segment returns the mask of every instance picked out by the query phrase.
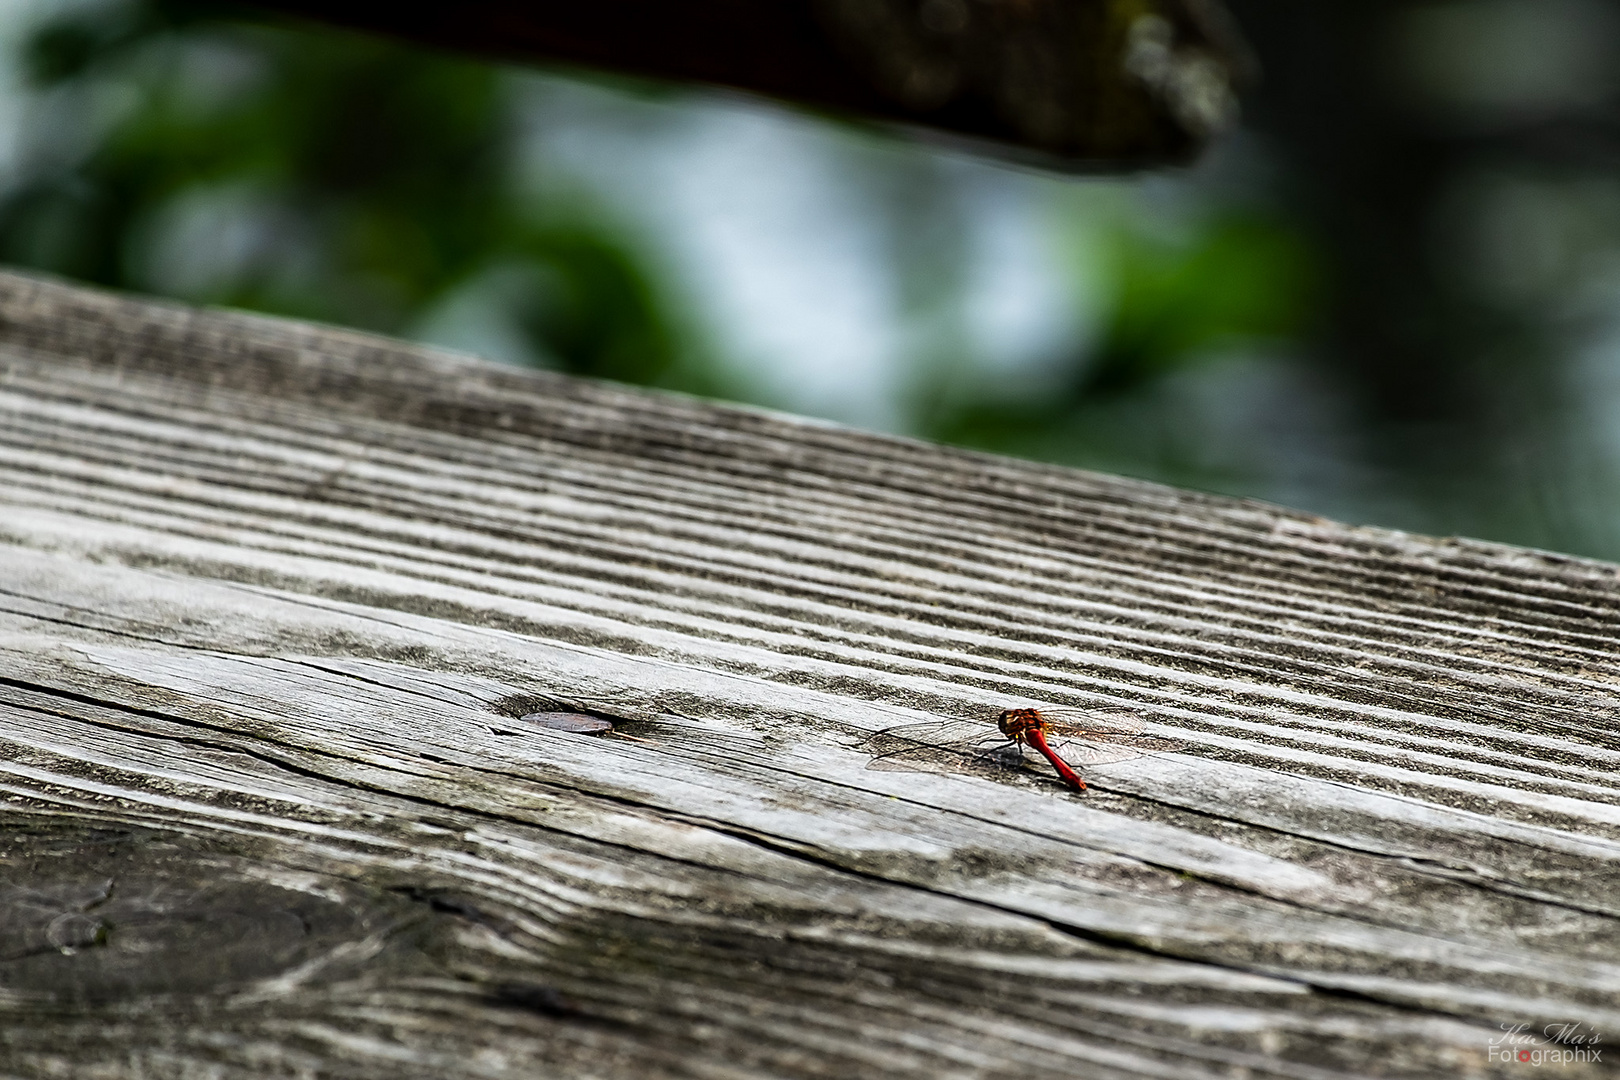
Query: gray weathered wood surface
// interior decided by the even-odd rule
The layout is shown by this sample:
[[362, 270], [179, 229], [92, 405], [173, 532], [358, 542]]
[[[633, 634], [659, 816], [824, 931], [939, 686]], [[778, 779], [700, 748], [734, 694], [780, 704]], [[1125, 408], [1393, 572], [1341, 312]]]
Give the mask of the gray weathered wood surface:
[[[1261, 505], [912, 443], [779, 416], [505, 369], [349, 332], [144, 303], [0, 275], [0, 1075], [8, 1077], [1278, 1077], [1514, 1075], [1489, 1057], [1503, 1025], [1579, 1023], [1586, 1034], [1620, 1035], [1620, 587], [1616, 566], [1493, 545], [1356, 528]], [[1021, 703], [1129, 707], [1184, 750], [1093, 768], [1083, 796], [1035, 770], [999, 778], [871, 769], [875, 731], [934, 718], [984, 718]], [[513, 717], [552, 704], [621, 717], [625, 737], [537, 732]], [[1604, 1075], [1610, 1061], [1562, 1064], [1558, 1076]]]

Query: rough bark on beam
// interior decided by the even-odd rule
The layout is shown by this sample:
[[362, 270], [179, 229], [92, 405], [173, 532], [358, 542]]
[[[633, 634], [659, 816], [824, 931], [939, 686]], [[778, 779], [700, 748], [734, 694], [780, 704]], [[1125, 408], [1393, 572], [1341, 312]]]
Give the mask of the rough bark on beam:
[[[1321, 1077], [1486, 1075], [1506, 1024], [1620, 1033], [1620, 761], [1617, 567], [1589, 560], [1342, 525], [1268, 506], [880, 437], [782, 416], [508, 369], [352, 332], [147, 303], [7, 274], [0, 291], [0, 1074], [18, 1077]], [[993, 777], [873, 767], [885, 728], [1030, 704], [1130, 709], [1182, 750], [1088, 769], [1085, 796], [1035, 769]], [[608, 737], [538, 730], [520, 716], [561, 706], [618, 718]], [[1603, 1076], [1606, 1063], [1575, 1062], [1559, 1076]]]
[[706, 0], [599, 0], [589, 3], [507, 0], [402, 5], [371, 0], [255, 0], [259, 6], [505, 60], [573, 63], [643, 76], [703, 82], [746, 90], [867, 119], [915, 126], [1063, 168], [1115, 170], [1186, 161], [1235, 117], [1234, 86], [1245, 78], [1252, 63], [1219, 0]]

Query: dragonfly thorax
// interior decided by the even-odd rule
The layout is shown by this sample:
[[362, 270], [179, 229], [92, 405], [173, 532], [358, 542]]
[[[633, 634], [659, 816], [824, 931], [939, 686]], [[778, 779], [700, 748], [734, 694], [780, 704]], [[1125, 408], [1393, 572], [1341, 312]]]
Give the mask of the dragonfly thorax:
[[1046, 725], [1038, 710], [1025, 708], [1004, 710], [1000, 715], [997, 722], [1000, 730], [1005, 736], [1016, 742], [1024, 743], [1030, 731], [1044, 731]]

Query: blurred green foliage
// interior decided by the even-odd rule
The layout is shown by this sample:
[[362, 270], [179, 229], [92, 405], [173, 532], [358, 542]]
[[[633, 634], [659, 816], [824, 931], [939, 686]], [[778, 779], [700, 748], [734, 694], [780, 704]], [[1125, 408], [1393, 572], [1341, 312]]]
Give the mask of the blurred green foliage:
[[476, 288], [502, 310], [536, 362], [582, 374], [712, 394], [720, 389], [690, 329], [679, 322], [633, 245], [583, 199], [542, 200], [520, 182], [523, 145], [512, 78], [499, 69], [334, 29], [288, 25], [228, 6], [168, 1], [77, 4], [48, 14], [25, 41], [23, 70], [36, 110], [18, 166], [0, 191], [0, 260], [101, 284], [402, 334], [458, 294]]
[[1083, 241], [1108, 291], [1099, 332], [1056, 367], [1048, 385], [1013, 390], [980, 381], [935, 394], [923, 424], [927, 434], [942, 441], [1037, 458], [1147, 472], [1183, 483], [1218, 483], [1218, 479], [1179, 469], [1140, 450], [1140, 440], [1123, 433], [1120, 427], [1141, 427], [1148, 400], [1168, 376], [1220, 361], [1235, 353], [1286, 349], [1307, 334], [1319, 300], [1319, 275], [1310, 244], [1289, 222], [1229, 210], [1189, 223], [1173, 231], [1144, 228], [1139, 217], [1120, 217]]
[[1310, 252], [1301, 235], [1277, 222], [1250, 216], [1220, 215], [1198, 225], [1188, 237], [1165, 238], [1127, 227], [1115, 228], [1105, 247], [1107, 276], [1115, 284], [1112, 308], [1104, 333], [1081, 367], [1072, 394], [1114, 394], [1128, 391], [1223, 348], [1292, 340], [1305, 330], [1314, 299], [1314, 275]]

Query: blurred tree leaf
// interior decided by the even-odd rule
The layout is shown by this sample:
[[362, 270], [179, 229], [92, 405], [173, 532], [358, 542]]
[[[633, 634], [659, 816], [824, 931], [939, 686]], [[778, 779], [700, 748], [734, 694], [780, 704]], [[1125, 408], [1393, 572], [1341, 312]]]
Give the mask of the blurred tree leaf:
[[1308, 330], [1318, 302], [1316, 263], [1307, 241], [1284, 225], [1260, 218], [1231, 214], [1202, 221], [1190, 233], [1169, 237], [1124, 225], [1112, 225], [1101, 244], [1101, 276], [1113, 286], [1100, 333], [1085, 353], [1069, 358], [1055, 384], [1009, 395], [1001, 386], [972, 386], [937, 392], [926, 403], [923, 428], [931, 438], [1026, 456], [1082, 461], [1089, 457], [1082, 416], [1098, 420], [1109, 405], [1145, 394], [1172, 373], [1220, 360], [1233, 351], [1294, 341]]
[[[530, 239], [533, 264], [550, 269], [552, 285], [544, 302], [526, 304], [518, 317], [534, 339], [545, 343], [561, 369], [642, 385], [663, 385], [678, 364], [670, 329], [664, 320], [650, 282], [627, 252], [598, 231], [560, 227], [537, 233]], [[687, 379], [687, 389], [707, 390]]]
[[1116, 284], [1115, 299], [1105, 333], [1084, 366], [1073, 396], [1126, 392], [1200, 359], [1222, 346], [1291, 338], [1303, 329], [1313, 303], [1313, 270], [1308, 249], [1298, 235], [1263, 219], [1230, 217], [1214, 220], [1187, 240], [1171, 241], [1119, 229], [1109, 245], [1111, 275]]

